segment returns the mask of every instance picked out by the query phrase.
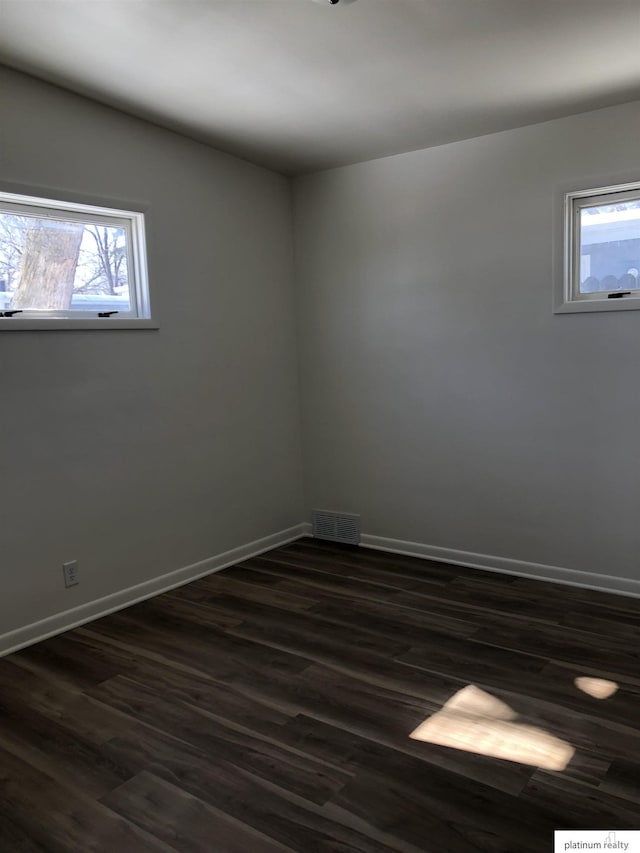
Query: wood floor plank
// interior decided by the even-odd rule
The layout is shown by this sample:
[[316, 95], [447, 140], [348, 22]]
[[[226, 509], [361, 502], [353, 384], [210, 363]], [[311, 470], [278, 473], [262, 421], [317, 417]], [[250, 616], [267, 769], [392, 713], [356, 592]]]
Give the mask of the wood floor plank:
[[627, 596], [585, 587], [564, 585], [560, 583], [549, 583], [545, 581], [520, 577], [514, 577], [514, 587], [544, 595], [550, 599], [555, 599], [565, 603], [571, 603], [571, 609], [584, 607], [587, 612], [605, 611], [600, 615], [613, 615], [616, 619], [626, 617], [631, 621], [640, 622], [640, 598], [633, 596]]
[[16, 853], [51, 853], [52, 847], [40, 842], [31, 828], [25, 828], [11, 816], [11, 806], [4, 806], [0, 801], [0, 841], [6, 850]]
[[114, 739], [108, 746], [109, 752], [118, 760], [148, 771], [247, 825], [254, 830], [296, 850], [343, 850], [352, 853], [388, 853], [394, 848], [378, 842], [375, 838], [353, 830], [344, 823], [324, 818], [321, 807], [214, 756], [210, 756], [182, 741], [144, 726], [141, 726], [121, 738]]
[[[543, 832], [551, 837], [554, 821], [543, 809], [529, 810], [519, 807], [517, 799], [509, 798], [502, 802], [495, 796], [483, 797], [475, 788], [472, 794], [465, 788], [463, 793], [437, 780], [437, 784], [425, 785], [419, 788], [397, 782], [388, 783], [381, 774], [362, 773], [333, 800], [336, 805], [365, 816], [377, 826], [406, 840], [428, 853], [438, 853], [443, 850], [453, 850], [468, 853], [490, 850], [494, 853], [540, 853], [539, 838]], [[530, 834], [535, 828], [536, 839]]]
[[[515, 668], [510, 671], [500, 664], [500, 657], [492, 664], [493, 657], [489, 648], [485, 652], [486, 664], [480, 656], [477, 662], [473, 659], [478, 653], [478, 649], [471, 651], [467, 660], [458, 661], [450, 654], [442, 653], [437, 649], [432, 649], [427, 653], [423, 650], [413, 650], [401, 656], [401, 659], [432, 674], [445, 673], [453, 669], [471, 683], [493, 692], [507, 692], [517, 700], [518, 704], [533, 708], [542, 703], [564, 709], [570, 718], [586, 719], [591, 720], [608, 729], [622, 733], [619, 744], [635, 742], [640, 724], [636, 694], [628, 694], [626, 690], [621, 690], [609, 701], [604, 704], [576, 688], [575, 678], [585, 674], [583, 668], [564, 669], [556, 664], [547, 663], [538, 671]], [[528, 677], [522, 678], [521, 673], [526, 673]], [[482, 650], [482, 643], [477, 646]]]
[[640, 756], [636, 753], [630, 758], [619, 758], [613, 761], [600, 785], [600, 790], [617, 797], [637, 804], [638, 823], [640, 823]]
[[[308, 539], [276, 549], [0, 660], [0, 853], [425, 853], [540, 853], [550, 849], [554, 827], [630, 828], [640, 820], [640, 774], [640, 600]], [[482, 720], [474, 737], [436, 743], [411, 737], [414, 730], [467, 695], [472, 688], [485, 715], [448, 717], [465, 730]], [[536, 759], [507, 749], [504, 719], [536, 747], [536, 737], [566, 744], [568, 765], [561, 771], [544, 770]]]
[[298, 715], [285, 726], [283, 737], [304, 751], [348, 768], [354, 772], [364, 769], [378, 773], [388, 780], [401, 781], [411, 777], [419, 788], [423, 776], [433, 778], [445, 771], [466, 780], [515, 796], [523, 789], [534, 772], [534, 768], [514, 762], [503, 761], [487, 756], [447, 748], [410, 739], [408, 730], [395, 734], [388, 730], [379, 733], [366, 728], [358, 730], [338, 722], [331, 724], [306, 715]]
[[358, 598], [365, 598], [385, 601], [391, 594], [405, 592], [403, 588], [378, 581], [372, 581], [363, 577], [352, 576], [343, 572], [331, 571], [328, 564], [321, 567], [308, 565], [302, 556], [263, 556], [251, 558], [240, 565], [256, 571], [261, 571], [276, 575], [282, 578], [297, 581], [303, 581], [312, 591], [329, 591], [342, 590], [343, 594]]
[[547, 660], [553, 659], [575, 664], [584, 662], [613, 674], [620, 673], [636, 676], [640, 673], [640, 648], [631, 646], [623, 637], [607, 637], [578, 629], [559, 625], [547, 625], [539, 627], [535, 634], [535, 640], [530, 629], [510, 630], [494, 626], [481, 629], [473, 638], [489, 646], [535, 654]]
[[179, 700], [168, 701], [160, 696], [156, 691], [126, 677], [117, 677], [94, 689], [94, 694], [107, 703], [125, 710], [138, 721], [154, 727], [160, 718], [163, 722], [163, 728], [179, 739], [207, 754], [246, 770], [312, 802], [323, 804], [349, 781], [350, 774], [291, 748], [276, 739], [234, 726], [227, 726], [220, 719], [213, 725], [214, 719], [205, 712]]
[[520, 796], [524, 806], [542, 807], [551, 813], [557, 826], [590, 828], [595, 829], [638, 829], [639, 815], [637, 804], [605, 792], [599, 788], [578, 783], [573, 779], [560, 773], [541, 771], [536, 772]]
[[[314, 713], [330, 721], [337, 720], [356, 729], [374, 727], [375, 731], [388, 730], [401, 732], [403, 736], [421, 722], [426, 715], [441, 706], [438, 700], [429, 701], [404, 694], [323, 666], [313, 664], [296, 676], [264, 672], [248, 667], [242, 673], [220, 678], [214, 682], [217, 688], [235, 693], [245, 701], [247, 709], [238, 719], [250, 720], [254, 710], [257, 717], [263, 707], [287, 717], [303, 713]], [[247, 723], [248, 728], [270, 734], [274, 730], [267, 720], [261, 725], [255, 720]], [[193, 700], [192, 693], [185, 691], [191, 704], [207, 707], [206, 691], [196, 688], [201, 698]], [[213, 703], [208, 709], [213, 713], [220, 713]], [[447, 697], [447, 691], [443, 688], [442, 695]]]
[[621, 620], [611, 613], [601, 615], [599, 610], [594, 611], [593, 606], [590, 613], [583, 612], [578, 608], [565, 613], [558, 624], [606, 637], [618, 637], [633, 643], [640, 643], [640, 622], [636, 624]]
[[[250, 700], [279, 697], [291, 713], [313, 718], [315, 725], [326, 724], [333, 728], [331, 739], [342, 746], [345, 738], [365, 738], [367, 743], [377, 743], [390, 748], [404, 755], [414, 756], [435, 766], [447, 769], [505, 791], [513, 791], [522, 787], [523, 779], [529, 779], [530, 770], [514, 763], [502, 762], [483, 756], [435, 746], [410, 739], [409, 734], [429, 716], [439, 710], [441, 703], [421, 700], [367, 682], [319, 665], [314, 665], [294, 679], [274, 684], [271, 679], [256, 683], [254, 676], [249, 676], [243, 684], [235, 687], [244, 691]], [[284, 741], [298, 747], [298, 740], [290, 740], [289, 723], [280, 736]], [[339, 767], [343, 759], [336, 759]]]
[[[640, 705], [640, 672], [637, 679], [618, 675], [613, 681], [610, 673], [593, 667], [586, 663], [574, 664], [550, 660], [541, 671], [536, 692], [539, 698], [548, 699], [586, 716], [592, 716], [601, 720], [637, 728], [640, 724], [638, 709]], [[599, 698], [588, 693], [577, 684], [586, 678], [588, 685], [598, 687], [603, 684], [614, 693], [603, 698]]]
[[[10, 823], [50, 853], [69, 853], [81, 850], [85, 853], [112, 853], [117, 850], [144, 853], [175, 853], [175, 849], [154, 838], [96, 801], [79, 787], [66, 787], [30, 764], [0, 747], [0, 812], [10, 815]], [[5, 836], [0, 836], [0, 845], [9, 844]], [[11, 850], [6, 845], [2, 850]]]
[[309, 638], [288, 630], [285, 626], [276, 628], [256, 621], [248, 621], [232, 630], [233, 635], [273, 649], [304, 657], [309, 661], [321, 664], [352, 677], [432, 703], [443, 702], [459, 689], [464, 680], [457, 677], [431, 673], [395, 659], [388, 659], [371, 651], [353, 646], [343, 647], [324, 637]]
[[16, 665], [29, 669], [44, 679], [78, 689], [96, 684], [122, 671], [123, 663], [115, 664], [98, 649], [95, 656], [89, 657], [69, 640], [66, 634], [54, 637], [22, 650], [19, 654], [11, 657], [11, 661], [15, 661]]
[[193, 597], [191, 587], [202, 583], [196, 580], [193, 585], [189, 585], [177, 591], [171, 591], [163, 595], [149, 600], [140, 605], [135, 615], [140, 620], [147, 619], [156, 623], [165, 618], [169, 618], [173, 620], [180, 619], [188, 626], [187, 630], [191, 631], [196, 626], [207, 630], [214, 626], [223, 630], [238, 623], [238, 619], [222, 608], [216, 607], [214, 603], [210, 601], [206, 607], [200, 597]]
[[540, 727], [578, 747], [591, 750], [606, 759], [625, 754], [629, 749], [640, 750], [640, 718], [635, 714], [632, 719], [619, 721], [597, 711], [587, 703], [563, 701], [563, 694], [548, 688], [548, 681], [535, 675], [526, 678], [526, 686], [519, 689], [512, 675], [505, 678], [498, 671], [487, 678], [478, 678], [473, 682], [507, 705], [516, 713], [523, 724]]
[[312, 647], [317, 647], [319, 643], [324, 643], [343, 652], [345, 648], [355, 648], [388, 658], [399, 656], [410, 649], [406, 642], [400, 642], [381, 635], [371, 626], [364, 628], [353, 623], [349, 625], [345, 620], [326, 618], [316, 612], [294, 613], [284, 614], [279, 608], [223, 594], [215, 598], [220, 606], [224, 606], [228, 611], [244, 618], [227, 632], [235, 636], [242, 636], [244, 628], [249, 625], [262, 626], [279, 634], [294, 634], [298, 641], [295, 645], [299, 648], [301, 656], [309, 657], [304, 653], [308, 643]]
[[434, 632], [430, 639], [423, 637], [419, 645], [395, 656], [397, 660], [430, 671], [444, 673], [456, 672], [457, 676], [471, 682], [481, 681], [487, 683], [498, 674], [502, 683], [505, 679], [513, 681], [515, 673], [520, 677], [537, 675], [542, 671], [547, 661], [527, 652], [498, 648], [490, 649], [480, 642], [475, 642], [475, 636], [464, 640], [439, 635]]
[[448, 587], [434, 587], [427, 592], [423, 588], [409, 591], [394, 589], [379, 583], [373, 583], [305, 567], [301, 558], [295, 563], [282, 559], [258, 557], [245, 561], [241, 567], [272, 576], [280, 580], [276, 587], [284, 591], [301, 591], [303, 595], [305, 588], [312, 594], [326, 596], [338, 596], [351, 602], [369, 601], [379, 603], [391, 602], [396, 606], [453, 618], [464, 619], [478, 627], [489, 625], [504, 625], [507, 630], [543, 624], [557, 624], [563, 612], [559, 606], [538, 609], [529, 602], [510, 610], [504, 601], [496, 600], [494, 596], [488, 594], [482, 604], [471, 595], [463, 595], [459, 592], [447, 593]]
[[5, 660], [0, 668], [0, 708], [8, 702], [20, 718], [25, 708], [29, 714], [35, 712], [49, 719], [62, 724], [72, 721], [73, 731], [94, 744], [98, 744], [128, 729], [131, 724], [126, 717], [94, 701], [81, 691], [46, 679], [28, 669], [15, 665], [9, 660]]
[[183, 853], [241, 853], [296, 853], [296, 851], [277, 842], [188, 793], [181, 788], [161, 779], [148, 772], [144, 771], [104, 798], [103, 803], [130, 821]]
[[373, 549], [363, 549], [356, 546], [341, 546], [338, 553], [334, 544], [311, 538], [303, 538], [277, 550], [282, 554], [311, 555], [322, 556], [341, 565], [364, 566], [374, 567], [378, 570], [396, 576], [401, 575], [425, 583], [447, 584], [457, 577], [474, 576], [478, 574], [477, 570], [440, 561], [418, 558], [406, 555], [380, 551]]
[[428, 644], [443, 635], [466, 638], [474, 634], [478, 628], [462, 619], [456, 619], [399, 607], [392, 602], [357, 601], [346, 610], [343, 603], [334, 599], [327, 599], [313, 606], [309, 613], [346, 625], [351, 625], [374, 632], [383, 637], [389, 637], [410, 646]]
[[[130, 648], [142, 653], [150, 650], [162, 659], [174, 660], [187, 667], [200, 670], [206, 674], [226, 674], [243, 671], [248, 665], [266, 672], [271, 671], [293, 674], [305, 668], [309, 662], [294, 654], [266, 649], [263, 645], [238, 636], [232, 636], [216, 626], [207, 627], [190, 625], [186, 619], [174, 617], [165, 612], [159, 613], [131, 608], [124, 613], [117, 613], [110, 616], [108, 622], [101, 620], [91, 625], [91, 634], [101, 634], [108, 638], [113, 637], [128, 644]], [[99, 681], [101, 682], [118, 673], [114, 672]]]
[[[210, 596], [225, 594], [264, 605], [292, 611], [306, 611], [317, 603], [317, 598], [282, 592], [273, 588], [264, 588], [257, 590], [253, 584], [221, 574], [212, 578], [206, 578], [189, 585], [183, 593], [198, 600], [216, 603]], [[180, 599], [181, 595], [177, 593], [174, 597]], [[225, 612], [224, 607], [221, 612]]]
[[[433, 586], [439, 588], [454, 579], [451, 574], [444, 573], [437, 577], [430, 575], [425, 571], [421, 572], [404, 570], [396, 565], [392, 571], [388, 565], [361, 558], [357, 555], [351, 556], [340, 555], [340, 559], [336, 560], [336, 555], [312, 553], [306, 549], [296, 550], [291, 547], [287, 547], [278, 552], [277, 561], [295, 565], [303, 561], [304, 567], [333, 574], [339, 572], [341, 576], [372, 583], [399, 590], [411, 591]], [[272, 559], [268, 553], [261, 557], [266, 560]]]
[[53, 720], [5, 693], [0, 700], [0, 746], [64, 784], [70, 782], [83, 788], [97, 798], [129, 778], [127, 772], [107, 759], [101, 745], [75, 731], [73, 717], [67, 716]]

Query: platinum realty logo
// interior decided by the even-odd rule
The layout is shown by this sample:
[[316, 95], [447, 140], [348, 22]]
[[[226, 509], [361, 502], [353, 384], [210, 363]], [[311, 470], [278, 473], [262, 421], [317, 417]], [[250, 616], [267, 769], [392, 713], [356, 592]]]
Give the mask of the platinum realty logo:
[[557, 830], [554, 834], [555, 845], [553, 853], [565, 853], [569, 851], [623, 851], [623, 853], [640, 853], [640, 830]]

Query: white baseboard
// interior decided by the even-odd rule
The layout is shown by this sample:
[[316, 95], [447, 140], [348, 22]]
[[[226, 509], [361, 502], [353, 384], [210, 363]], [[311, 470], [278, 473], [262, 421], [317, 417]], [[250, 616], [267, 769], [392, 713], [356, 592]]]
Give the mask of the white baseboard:
[[[1, 635], [0, 640], [0, 657], [109, 614], [216, 572], [254, 556], [312, 534], [312, 525], [303, 523], [120, 591]], [[487, 555], [378, 536], [363, 534], [360, 539], [362, 547], [464, 566], [497, 573], [512, 575], [636, 597], [640, 597], [640, 580], [592, 573], [508, 558]]]
[[228, 567], [234, 564], [305, 536], [307, 525], [300, 524], [169, 573], [68, 610], [4, 634], [0, 635], [0, 658], [27, 646], [82, 625], [106, 615]]
[[[368, 548], [412, 556], [500, 573], [563, 584], [630, 596], [640, 597], [640, 580], [592, 573], [508, 558], [493, 556], [371, 535], [363, 534], [361, 538], [361, 546]], [[309, 535], [307, 530], [304, 535]]]

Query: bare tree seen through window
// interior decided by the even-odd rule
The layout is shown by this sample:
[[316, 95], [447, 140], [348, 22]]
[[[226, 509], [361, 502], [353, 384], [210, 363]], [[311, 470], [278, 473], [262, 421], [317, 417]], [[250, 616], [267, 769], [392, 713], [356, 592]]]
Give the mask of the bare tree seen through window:
[[0, 212], [0, 309], [66, 311], [111, 308], [126, 310], [130, 309], [127, 252], [127, 234], [124, 228], [113, 224], [97, 224]]
[[60, 222], [34, 218], [29, 224], [25, 239], [19, 276], [19, 283], [11, 303], [11, 309], [26, 309], [68, 310], [71, 306], [76, 271], [84, 229], [84, 225], [80, 223]]

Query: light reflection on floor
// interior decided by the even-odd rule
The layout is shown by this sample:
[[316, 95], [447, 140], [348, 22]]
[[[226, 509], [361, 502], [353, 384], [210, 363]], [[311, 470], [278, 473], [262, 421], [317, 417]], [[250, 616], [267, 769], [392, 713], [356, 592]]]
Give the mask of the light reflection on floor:
[[566, 768], [576, 751], [569, 743], [556, 737], [541, 729], [516, 722], [518, 714], [507, 705], [474, 685], [468, 685], [449, 699], [440, 711], [428, 718], [410, 734], [412, 739], [530, 765], [549, 770], [561, 771]]
[[607, 699], [614, 695], [618, 690], [619, 686], [616, 682], [604, 679], [584, 676], [575, 678], [574, 682], [575, 686], [583, 692], [594, 698], [601, 699]]

